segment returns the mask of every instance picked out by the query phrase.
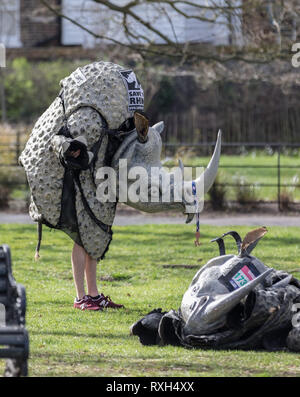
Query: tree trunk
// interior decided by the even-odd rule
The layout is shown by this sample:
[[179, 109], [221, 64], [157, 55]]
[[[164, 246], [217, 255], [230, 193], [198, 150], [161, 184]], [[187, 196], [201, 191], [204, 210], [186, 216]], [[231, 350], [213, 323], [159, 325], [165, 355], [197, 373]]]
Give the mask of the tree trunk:
[[6, 122], [6, 98], [5, 96], [4, 73], [3, 69], [0, 68], [0, 92], [1, 110], [1, 119], [2, 123]]

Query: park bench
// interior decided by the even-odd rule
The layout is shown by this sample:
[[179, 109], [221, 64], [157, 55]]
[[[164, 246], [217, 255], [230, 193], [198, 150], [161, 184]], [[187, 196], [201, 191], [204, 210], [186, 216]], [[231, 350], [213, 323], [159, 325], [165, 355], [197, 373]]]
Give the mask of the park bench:
[[0, 248], [0, 359], [6, 359], [6, 365], [4, 375], [8, 377], [27, 376], [28, 370], [27, 364], [29, 353], [29, 342], [28, 333], [25, 327], [26, 303], [26, 294], [24, 286], [16, 282], [12, 274], [12, 267], [10, 249], [7, 245], [1, 245]]

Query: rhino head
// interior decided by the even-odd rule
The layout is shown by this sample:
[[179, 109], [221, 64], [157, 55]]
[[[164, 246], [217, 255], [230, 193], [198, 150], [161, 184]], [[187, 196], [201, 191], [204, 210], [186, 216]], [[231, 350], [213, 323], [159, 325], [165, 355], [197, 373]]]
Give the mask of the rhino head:
[[[188, 289], [184, 295], [181, 304], [181, 314], [185, 324], [183, 332], [187, 335], [207, 335], [215, 333], [219, 330], [226, 327], [229, 313], [249, 295], [259, 284], [263, 283], [266, 278], [273, 270], [264, 265], [259, 259], [250, 254], [258, 242], [265, 234], [268, 231], [263, 227], [252, 231], [247, 234], [242, 242], [237, 232], [230, 232], [223, 235], [231, 234], [235, 239], [237, 235], [237, 243], [239, 251], [238, 255], [225, 255], [225, 252], [220, 249], [221, 255], [212, 259], [196, 273]], [[211, 240], [213, 241], [220, 240], [222, 238]]]
[[[178, 172], [182, 174], [184, 170], [182, 163], [172, 172], [167, 172], [162, 165], [161, 160], [162, 141], [160, 136], [164, 128], [164, 123], [160, 122], [150, 127], [146, 118], [137, 113], [135, 115], [135, 121], [136, 131], [127, 136], [116, 152], [112, 161], [112, 166], [116, 171], [118, 175], [125, 174], [127, 178], [126, 185], [126, 204], [142, 211], [149, 212], [158, 212], [170, 210], [178, 210], [188, 215], [187, 219], [187, 223], [192, 220], [195, 212], [194, 199], [192, 189], [192, 181], [184, 181], [177, 183], [176, 177]], [[207, 167], [201, 175], [194, 181], [197, 192], [202, 196], [197, 198], [202, 200], [213, 184], [217, 174], [221, 149], [221, 131], [219, 131], [217, 141], [213, 155]], [[141, 195], [133, 199], [127, 193], [134, 184], [133, 179], [136, 180], [136, 170], [142, 171], [140, 177], [143, 179], [145, 188], [143, 199], [141, 199]]]

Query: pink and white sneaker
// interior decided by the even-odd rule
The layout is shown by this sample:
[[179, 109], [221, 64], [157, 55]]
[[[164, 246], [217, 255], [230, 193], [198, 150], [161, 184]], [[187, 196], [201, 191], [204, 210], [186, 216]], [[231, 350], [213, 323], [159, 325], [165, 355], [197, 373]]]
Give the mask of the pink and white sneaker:
[[91, 296], [85, 295], [82, 299], [78, 300], [79, 299], [75, 298], [74, 303], [74, 308], [76, 308], [82, 310], [89, 310], [98, 311], [103, 309], [90, 297]]
[[90, 300], [90, 303], [93, 304], [98, 305], [98, 307], [101, 311], [104, 308], [108, 308], [117, 309], [124, 308], [124, 305], [115, 303], [111, 300], [110, 296], [105, 296], [103, 295], [105, 294], [101, 293], [98, 298], [93, 298], [90, 296], [88, 296]]

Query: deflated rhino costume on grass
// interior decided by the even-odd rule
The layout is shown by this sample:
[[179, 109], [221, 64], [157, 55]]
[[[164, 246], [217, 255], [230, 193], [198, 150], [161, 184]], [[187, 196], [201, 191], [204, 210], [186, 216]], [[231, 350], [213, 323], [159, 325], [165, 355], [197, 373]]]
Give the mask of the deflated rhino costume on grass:
[[[250, 254], [258, 242], [266, 232], [266, 228], [261, 228], [248, 233], [243, 242], [237, 232], [230, 232], [217, 239], [213, 240], [218, 242], [221, 255], [211, 260], [197, 272], [184, 296], [179, 310], [162, 313], [160, 309], [156, 309], [134, 324], [131, 328], [131, 334], [139, 336], [141, 343], [146, 345], [159, 344], [179, 345], [191, 348], [236, 349], [259, 349], [274, 350], [287, 349], [300, 352], [300, 281], [284, 271], [276, 271], [266, 266], [258, 259]], [[223, 237], [229, 233], [236, 239], [239, 255], [226, 255]]]
[[[97, 189], [103, 181], [96, 179], [96, 172], [100, 167], [109, 166], [119, 173], [119, 159], [127, 159], [128, 171], [136, 165], [142, 166], [148, 170], [152, 167], [162, 167], [160, 162], [162, 121], [149, 129], [147, 118], [143, 116], [144, 96], [142, 88], [133, 71], [125, 69], [118, 65], [107, 62], [96, 62], [78, 69], [69, 76], [61, 81], [62, 91], [37, 122], [20, 157], [20, 163], [24, 166], [31, 191], [30, 217], [39, 224], [39, 241], [37, 249], [38, 254], [41, 237], [41, 224], [65, 231], [75, 242], [84, 247], [89, 255], [98, 260], [103, 258], [112, 238], [111, 228], [115, 216], [116, 202], [100, 202], [96, 196]], [[185, 183], [179, 187], [174, 184], [171, 177], [171, 202], [166, 203], [162, 202], [162, 193], [166, 187], [159, 183], [156, 187], [159, 192], [159, 202], [127, 202], [127, 204], [144, 211], [151, 212], [175, 209], [187, 213], [186, 206], [193, 201], [191, 183]], [[204, 173], [195, 181], [197, 186], [204, 186], [204, 194], [212, 185], [217, 173], [221, 144], [220, 132], [212, 160]], [[184, 189], [191, 199], [188, 204], [184, 197], [181, 202], [175, 202], [174, 197], [175, 189]], [[81, 155], [77, 158], [70, 157], [70, 152], [79, 150]], [[193, 214], [189, 214], [188, 221], [193, 218]]]

